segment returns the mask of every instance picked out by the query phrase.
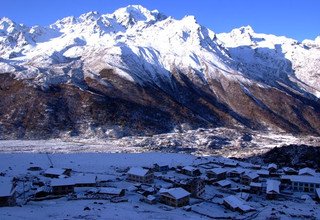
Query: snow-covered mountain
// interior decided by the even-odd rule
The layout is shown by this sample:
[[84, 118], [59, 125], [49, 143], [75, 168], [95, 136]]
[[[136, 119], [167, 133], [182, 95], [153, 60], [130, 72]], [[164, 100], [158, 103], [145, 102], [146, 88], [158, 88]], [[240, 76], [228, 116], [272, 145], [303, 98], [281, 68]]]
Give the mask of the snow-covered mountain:
[[254, 129], [279, 129], [291, 132], [320, 133], [320, 105], [318, 97], [320, 97], [320, 38], [299, 42], [289, 38], [257, 33], [249, 26], [233, 30], [229, 33], [218, 34], [199, 24], [194, 16], [187, 16], [180, 20], [164, 15], [156, 10], [150, 11], [140, 6], [132, 5], [118, 10], [111, 14], [100, 14], [96, 12], [90, 12], [77, 17], [66, 17], [47, 27], [28, 27], [5, 18], [0, 19], [0, 72], [1, 82], [0, 131], [5, 135], [13, 132], [17, 137], [30, 137], [38, 134], [51, 136], [55, 136], [65, 132], [76, 135], [91, 132], [104, 136], [113, 133], [151, 133], [166, 132], [183, 127], [216, 126], [225, 126], [248, 127]]

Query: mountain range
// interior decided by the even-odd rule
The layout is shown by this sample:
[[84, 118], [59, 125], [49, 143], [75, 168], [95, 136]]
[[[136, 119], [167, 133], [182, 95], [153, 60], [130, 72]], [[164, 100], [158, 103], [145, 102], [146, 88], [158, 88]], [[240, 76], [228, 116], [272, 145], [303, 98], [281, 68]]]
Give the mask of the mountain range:
[[118, 137], [126, 135], [149, 135], [174, 131], [181, 131], [202, 127], [224, 127], [248, 130], [281, 131], [297, 134], [320, 135], [320, 36], [313, 40], [298, 41], [287, 37], [257, 33], [249, 26], [234, 29], [229, 33], [216, 33], [198, 23], [194, 16], [186, 16], [179, 21], [156, 10], [151, 11], [139, 5], [131, 5], [120, 9], [111, 14], [102, 14], [91, 12], [75, 17], [66, 17], [46, 27], [38, 26], [29, 27], [4, 17], [0, 21], [0, 139], [43, 138], [59, 137], [63, 135], [90, 137]]

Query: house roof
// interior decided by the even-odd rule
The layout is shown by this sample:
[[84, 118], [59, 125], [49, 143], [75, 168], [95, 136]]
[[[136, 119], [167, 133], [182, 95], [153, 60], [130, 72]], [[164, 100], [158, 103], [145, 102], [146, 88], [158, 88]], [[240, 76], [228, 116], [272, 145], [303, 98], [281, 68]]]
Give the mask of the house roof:
[[104, 194], [117, 195], [121, 194], [122, 190], [122, 189], [111, 187], [103, 187], [99, 189], [99, 193]]
[[149, 201], [153, 201], [156, 200], [156, 197], [152, 195], [149, 195], [145, 198]]
[[246, 170], [246, 169], [239, 167], [231, 169], [227, 172], [232, 173], [230, 172], [241, 174], [245, 172]]
[[233, 195], [231, 195], [229, 196], [224, 198], [224, 201], [232, 207], [232, 208], [237, 209], [237, 208], [242, 210], [245, 211], [249, 211], [253, 209], [253, 208], [245, 204], [245, 202], [241, 199]]
[[74, 176], [69, 179], [72, 179], [73, 180], [75, 184], [92, 184], [96, 183], [96, 176], [94, 175], [84, 175], [80, 176]]
[[57, 176], [62, 175], [64, 174], [66, 170], [61, 168], [51, 168], [47, 169], [44, 173], [45, 174], [54, 175], [59, 175]]
[[163, 189], [159, 192], [162, 194], [168, 194], [174, 198], [176, 199], [180, 199], [190, 195], [190, 193], [182, 188], [180, 186], [179, 188]]
[[3, 177], [1, 177], [0, 180], [0, 197], [7, 197], [11, 196], [14, 192], [13, 186], [11, 178]]
[[251, 179], [254, 179], [259, 177], [259, 175], [255, 172], [247, 172], [243, 175], [246, 176], [247, 176]]
[[316, 171], [313, 169], [306, 167], [307, 168], [303, 168], [299, 170], [299, 175], [310, 175], [315, 176], [316, 175]]
[[277, 169], [278, 167], [276, 164], [272, 163], [268, 165], [268, 169], [272, 168]]
[[284, 175], [280, 177], [282, 178], [280, 179], [288, 179], [292, 181], [293, 182], [309, 183], [320, 184], [320, 177], [311, 176], [303, 175]]
[[192, 166], [186, 166], [182, 168], [185, 170], [190, 171], [191, 171], [191, 172], [196, 170], [198, 169]]
[[239, 164], [238, 162], [234, 161], [225, 161], [223, 164], [225, 165], [236, 166]]
[[210, 169], [209, 171], [216, 174], [221, 174], [226, 172], [227, 170], [223, 168], [212, 168], [214, 169]]
[[147, 169], [145, 169], [141, 167], [131, 167], [128, 172], [128, 174], [130, 174], [138, 176], [144, 176], [150, 171]]
[[55, 179], [51, 180], [51, 184], [50, 185], [54, 187], [55, 186], [70, 186], [75, 185], [75, 183], [73, 179], [71, 178], [63, 178], [59, 179]]
[[280, 191], [279, 190], [280, 186], [280, 182], [276, 180], [274, 180], [268, 179], [267, 181], [267, 185], [266, 192], [269, 193], [278, 193], [279, 195]]
[[224, 187], [232, 184], [231, 183], [231, 182], [227, 180], [221, 180], [217, 182], [220, 186]]
[[271, 173], [267, 170], [258, 170], [257, 173], [259, 175], [268, 175]]
[[250, 185], [252, 187], [262, 187], [262, 183], [251, 182]]
[[295, 172], [296, 170], [294, 168], [290, 167], [283, 167], [283, 171], [288, 172]]

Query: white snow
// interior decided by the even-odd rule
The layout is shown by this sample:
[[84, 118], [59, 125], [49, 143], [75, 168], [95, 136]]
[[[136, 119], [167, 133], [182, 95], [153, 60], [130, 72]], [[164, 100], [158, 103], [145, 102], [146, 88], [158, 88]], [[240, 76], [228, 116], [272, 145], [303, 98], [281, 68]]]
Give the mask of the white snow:
[[316, 175], [316, 171], [313, 169], [307, 167], [305, 168], [300, 169], [298, 174], [301, 175], [308, 175], [315, 176]]
[[150, 171], [141, 167], [131, 167], [128, 172], [128, 174], [130, 174], [143, 177], [144, 176]]
[[12, 179], [10, 178], [4, 177], [0, 177], [0, 197], [8, 197], [12, 195], [14, 191], [13, 190]]
[[47, 169], [44, 173], [45, 174], [52, 175], [56, 175], [58, 176], [63, 175], [66, 170], [61, 168], [51, 168]]
[[53, 186], [70, 186], [75, 185], [75, 183], [73, 179], [69, 178], [63, 178], [61, 179], [52, 179], [50, 185]]
[[163, 194], [167, 193], [171, 196], [177, 200], [178, 200], [185, 197], [190, 195], [190, 193], [182, 188], [178, 187], [180, 188], [163, 189], [161, 192], [161, 194]]
[[267, 181], [267, 185], [266, 192], [269, 193], [275, 193], [279, 194], [280, 192], [280, 183], [281, 185], [280, 181], [269, 179]]

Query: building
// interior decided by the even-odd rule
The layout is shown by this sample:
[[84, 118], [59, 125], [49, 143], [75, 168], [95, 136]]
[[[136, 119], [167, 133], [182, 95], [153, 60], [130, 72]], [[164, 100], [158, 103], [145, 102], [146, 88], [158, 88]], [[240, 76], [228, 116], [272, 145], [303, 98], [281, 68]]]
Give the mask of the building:
[[59, 178], [59, 177], [64, 175], [66, 176], [70, 176], [71, 172], [71, 169], [57, 168], [50, 168], [46, 170], [43, 174], [45, 176], [51, 178]]
[[254, 210], [251, 206], [245, 204], [245, 201], [233, 195], [231, 195], [229, 196], [224, 198], [223, 201], [224, 206], [229, 209], [233, 211], [237, 211], [243, 213], [248, 212]]
[[192, 179], [180, 182], [181, 183], [176, 186], [181, 187], [187, 191], [190, 192], [192, 197], [198, 198], [202, 196], [205, 192], [205, 181], [199, 178], [194, 178]]
[[286, 183], [290, 185], [294, 191], [307, 192], [313, 192], [313, 194], [316, 190], [316, 188], [320, 188], [320, 177], [311, 176], [295, 175], [285, 175], [281, 177], [281, 181], [282, 183]]
[[250, 192], [255, 194], [259, 194], [262, 193], [262, 187], [263, 189], [262, 184], [262, 183], [255, 182], [251, 182], [249, 186], [250, 186]]
[[52, 188], [52, 193], [58, 195], [63, 195], [71, 193], [75, 192], [74, 191], [75, 183], [73, 179], [69, 178], [64, 178], [62, 179], [55, 179], [51, 180], [51, 184], [50, 185]]
[[312, 176], [316, 176], [316, 171], [313, 169], [307, 167], [307, 168], [300, 169], [298, 173], [298, 175], [305, 175]]
[[236, 161], [226, 161], [222, 164], [226, 167], [236, 167], [240, 164]]
[[101, 187], [100, 189], [99, 187], [98, 194], [104, 194], [112, 196], [116, 196], [121, 197], [125, 195], [125, 191], [126, 190], [117, 188], [111, 187]]
[[231, 182], [227, 180], [221, 180], [217, 182], [217, 185], [224, 188], [231, 188]]
[[156, 197], [152, 195], [149, 195], [145, 197], [144, 195], [141, 199], [140, 197], [140, 201], [150, 204], [156, 204], [157, 202], [157, 197]]
[[156, 163], [157, 164], [154, 164], [153, 170], [156, 172], [165, 172], [169, 171], [170, 167], [169, 169], [169, 165], [164, 164], [160, 164]]
[[259, 180], [259, 175], [255, 172], [248, 172], [244, 173], [242, 176], [241, 174], [240, 182], [245, 185], [250, 185], [251, 182], [258, 182]]
[[70, 178], [65, 178], [63, 179], [55, 179], [51, 180], [50, 186], [52, 187], [52, 193], [58, 195], [63, 195], [71, 193], [75, 192], [74, 191], [75, 182]]
[[278, 166], [276, 164], [272, 163], [268, 165], [268, 168], [269, 172], [276, 172], [278, 168]]
[[75, 187], [94, 187], [98, 184], [96, 184], [97, 177], [94, 175], [82, 175], [80, 176], [76, 176], [69, 178], [72, 179], [74, 181]]
[[180, 207], [184, 206], [189, 205], [190, 197], [190, 193], [182, 188], [178, 187], [180, 188], [162, 189], [160, 191], [160, 202], [161, 202], [170, 206], [176, 207]]
[[284, 173], [286, 174], [284, 175], [298, 175], [298, 171], [293, 168], [289, 167], [284, 167], [282, 168]]
[[154, 175], [153, 172], [148, 169], [145, 169], [141, 167], [131, 167], [127, 173], [127, 180], [129, 181], [143, 183], [153, 183], [154, 179]]
[[228, 174], [228, 177], [233, 178], [238, 178], [245, 173], [246, 170], [240, 167], [236, 167], [238, 168], [234, 168], [230, 170], [229, 170], [227, 174]]
[[260, 177], [269, 177], [270, 175], [270, 174], [269, 170], [263, 170], [265, 169], [261, 170], [258, 170], [257, 173]]
[[206, 173], [208, 178], [210, 179], [221, 180], [226, 179], [227, 175], [227, 173], [226, 169], [222, 168], [215, 168], [208, 170]]
[[10, 206], [15, 205], [15, 188], [12, 182], [11, 178], [1, 177], [0, 180], [0, 207], [3, 206]]
[[200, 176], [201, 174], [200, 170], [192, 166], [186, 166], [182, 168], [182, 173], [187, 175], [195, 177], [196, 176]]
[[266, 185], [267, 183], [266, 191], [266, 195], [267, 199], [275, 199], [280, 193], [280, 183], [281, 185], [280, 181], [268, 179]]

